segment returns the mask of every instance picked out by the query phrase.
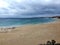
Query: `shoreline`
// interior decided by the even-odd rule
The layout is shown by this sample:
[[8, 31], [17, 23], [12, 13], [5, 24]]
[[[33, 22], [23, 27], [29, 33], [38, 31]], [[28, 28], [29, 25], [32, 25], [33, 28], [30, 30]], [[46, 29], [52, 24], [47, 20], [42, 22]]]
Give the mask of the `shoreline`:
[[10, 29], [5, 28], [8, 30], [11, 30], [11, 32], [0, 33], [0, 45], [18, 45], [16, 44], [21, 45], [36, 45], [45, 43], [46, 41], [54, 39], [55, 40], [59, 43], [60, 43], [60, 20], [58, 20], [52, 23], [42, 24], [38, 24], [30, 25], [32, 24], [29, 25], [25, 25], [20, 27], [16, 27], [13, 29], [8, 28]]
[[26, 24], [19, 26], [21, 25], [17, 26], [11, 26], [7, 27], [9, 26], [5, 27], [0, 27], [0, 33], [12, 32], [13, 31], [17, 28], [25, 27], [30, 26], [34, 26], [39, 25], [43, 26], [44, 25], [48, 25], [56, 23], [58, 23], [58, 21], [60, 21], [59, 19], [54, 20], [56, 21], [52, 21], [50, 22], [44, 23], [32, 24]]

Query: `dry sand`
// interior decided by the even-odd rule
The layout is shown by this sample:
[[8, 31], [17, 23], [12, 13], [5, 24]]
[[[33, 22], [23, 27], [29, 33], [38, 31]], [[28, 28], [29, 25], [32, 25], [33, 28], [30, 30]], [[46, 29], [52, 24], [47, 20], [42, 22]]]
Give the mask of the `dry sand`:
[[42, 43], [46, 43], [46, 41], [54, 39], [55, 40], [58, 42], [60, 42], [60, 21], [58, 21], [54, 23], [42, 24], [30, 25], [20, 26], [22, 27], [17, 27], [14, 29], [11, 30], [13, 31], [6, 33], [0, 33], [0, 45], [37, 45]]

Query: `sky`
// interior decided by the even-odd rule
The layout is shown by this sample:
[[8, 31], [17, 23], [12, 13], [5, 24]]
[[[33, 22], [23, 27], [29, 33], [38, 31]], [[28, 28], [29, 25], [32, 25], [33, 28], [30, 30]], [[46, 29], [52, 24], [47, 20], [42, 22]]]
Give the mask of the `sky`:
[[24, 17], [22, 18], [29, 17], [44, 17], [47, 16], [45, 17], [50, 16], [60, 16], [60, 0], [0, 0], [0, 18], [20, 18]]

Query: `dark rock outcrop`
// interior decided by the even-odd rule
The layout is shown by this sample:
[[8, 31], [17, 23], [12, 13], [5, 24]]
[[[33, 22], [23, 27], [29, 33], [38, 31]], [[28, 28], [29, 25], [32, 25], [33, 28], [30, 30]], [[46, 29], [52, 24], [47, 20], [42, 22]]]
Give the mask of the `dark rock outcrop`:
[[56, 18], [60, 19], [60, 16], [54, 16], [52, 17], [50, 18]]

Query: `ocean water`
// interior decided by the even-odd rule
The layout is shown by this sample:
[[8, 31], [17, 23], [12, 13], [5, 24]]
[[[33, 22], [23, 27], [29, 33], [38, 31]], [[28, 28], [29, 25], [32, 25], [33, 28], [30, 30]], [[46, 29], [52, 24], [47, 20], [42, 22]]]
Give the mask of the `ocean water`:
[[9, 26], [16, 26], [20, 25], [18, 26], [28, 24], [33, 24], [44, 23], [51, 22], [55, 20], [52, 18], [0, 18], [0, 27]]

